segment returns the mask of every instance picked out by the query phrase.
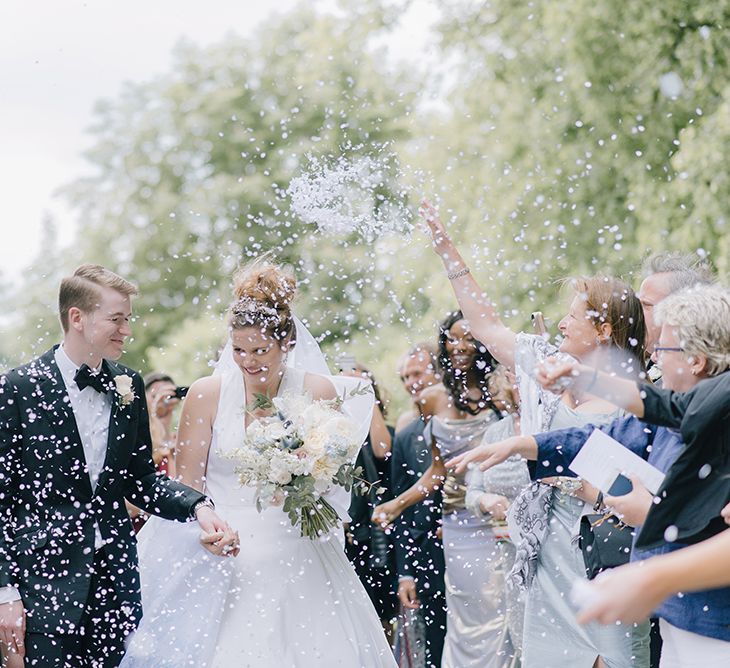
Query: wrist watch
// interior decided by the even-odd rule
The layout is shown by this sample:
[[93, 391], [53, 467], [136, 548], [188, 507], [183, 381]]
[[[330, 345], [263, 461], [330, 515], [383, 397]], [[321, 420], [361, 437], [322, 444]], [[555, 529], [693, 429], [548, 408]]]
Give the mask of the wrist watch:
[[212, 500], [208, 497], [204, 497], [204, 498], [194, 504], [192, 508], [190, 517], [193, 520], [197, 519], [197, 512], [200, 508], [204, 507], [208, 507], [214, 510], [215, 506]]
[[594, 512], [601, 512], [603, 509], [604, 496], [602, 491], [599, 491], [597, 497], [596, 501], [593, 507]]

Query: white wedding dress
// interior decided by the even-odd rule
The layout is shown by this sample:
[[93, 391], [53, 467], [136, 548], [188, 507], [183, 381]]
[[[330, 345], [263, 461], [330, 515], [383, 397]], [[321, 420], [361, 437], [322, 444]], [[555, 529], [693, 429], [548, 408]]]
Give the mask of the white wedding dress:
[[[197, 523], [182, 525], [152, 517], [140, 534], [140, 562], [144, 618], [130, 645], [121, 668], [203, 667], [216, 668], [263, 668], [396, 667], [394, 658], [372, 604], [344, 553], [341, 528], [318, 540], [301, 537], [299, 527], [293, 526], [281, 507], [270, 507], [259, 513], [255, 506], [254, 487], [241, 487], [227, 454], [242, 443], [244, 436], [244, 396], [241, 372], [229, 370], [221, 375], [221, 393], [207, 465], [206, 494], [214, 500], [217, 513], [239, 533], [242, 548], [238, 558], [211, 557], [199, 544]], [[303, 392], [304, 371], [287, 367], [278, 393]], [[349, 503], [349, 495], [337, 492], [327, 500], [342, 514]]]

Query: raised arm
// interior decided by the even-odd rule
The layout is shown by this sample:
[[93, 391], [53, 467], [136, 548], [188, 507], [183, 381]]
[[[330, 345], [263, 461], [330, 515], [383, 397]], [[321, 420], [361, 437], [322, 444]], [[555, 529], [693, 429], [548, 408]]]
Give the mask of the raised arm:
[[430, 229], [433, 245], [443, 263], [460, 308], [465, 318], [469, 323], [473, 335], [487, 347], [491, 355], [501, 364], [514, 368], [516, 333], [504, 325], [491, 301], [477, 283], [457, 249], [450, 238], [434, 207], [424, 200], [419, 212]]

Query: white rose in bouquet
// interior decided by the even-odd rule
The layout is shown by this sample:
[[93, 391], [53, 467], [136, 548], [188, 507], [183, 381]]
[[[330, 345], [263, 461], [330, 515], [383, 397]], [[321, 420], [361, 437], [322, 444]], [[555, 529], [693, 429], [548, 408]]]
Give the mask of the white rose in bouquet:
[[285, 485], [290, 483], [292, 479], [292, 474], [288, 469], [285, 462], [274, 460], [271, 465], [268, 477], [269, 481], [278, 485]]
[[336, 474], [340, 467], [339, 463], [327, 458], [321, 458], [316, 461], [312, 469], [312, 475], [315, 479], [315, 487], [319, 493], [324, 494], [332, 485], [332, 480]]
[[314, 428], [304, 434], [302, 450], [309, 456], [316, 458], [321, 456], [325, 453], [325, 449], [329, 441], [329, 437], [324, 429], [318, 428]]
[[315, 402], [309, 404], [301, 413], [297, 419], [297, 423], [305, 433], [326, 423], [332, 416], [335, 412], [333, 408], [323, 402]]
[[264, 426], [263, 435], [267, 440], [276, 441], [284, 439], [288, 434], [287, 430], [281, 420], [276, 419], [269, 422]]
[[254, 408], [273, 410], [274, 416], [257, 418], [247, 429], [243, 447], [230, 455], [237, 460], [236, 472], [242, 485], [256, 485], [256, 507], [260, 511], [272, 505], [284, 504], [282, 510], [288, 515], [292, 524], [300, 527], [302, 536], [316, 538], [336, 528], [339, 523], [338, 515], [326, 498], [327, 492], [334, 486], [341, 486], [348, 490], [360, 491], [361, 471], [353, 466], [353, 460], [361, 444], [357, 440], [357, 426], [339, 411], [340, 402], [329, 400], [313, 401], [310, 396], [285, 395], [271, 400], [264, 396], [257, 396]]

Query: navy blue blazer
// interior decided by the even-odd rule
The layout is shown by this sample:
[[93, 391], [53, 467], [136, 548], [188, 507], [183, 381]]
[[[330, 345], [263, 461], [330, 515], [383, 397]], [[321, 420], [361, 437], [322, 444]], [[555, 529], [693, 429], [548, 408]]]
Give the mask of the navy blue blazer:
[[[441, 515], [441, 503], [440, 492], [405, 511], [395, 523], [393, 536], [398, 577], [414, 577], [418, 584], [419, 596], [429, 592], [443, 592], [445, 563], [442, 543], [435, 535]], [[431, 446], [423, 439], [424, 421], [419, 418], [397, 433], [393, 442], [391, 462], [392, 495], [397, 496], [415, 483], [431, 464]]]

